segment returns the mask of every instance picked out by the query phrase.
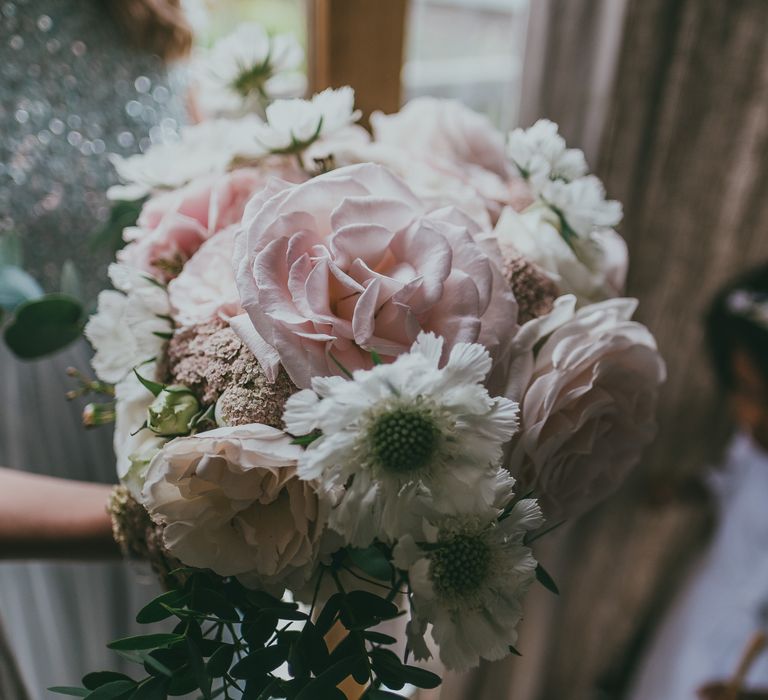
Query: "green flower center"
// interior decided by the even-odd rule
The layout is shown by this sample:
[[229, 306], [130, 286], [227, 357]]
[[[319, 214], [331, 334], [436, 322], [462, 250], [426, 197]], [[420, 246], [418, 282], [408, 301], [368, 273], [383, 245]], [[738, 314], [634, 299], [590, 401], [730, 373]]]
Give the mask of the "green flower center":
[[261, 97], [265, 97], [264, 90], [265, 83], [272, 77], [273, 72], [269, 57], [263, 63], [241, 71], [237, 77], [230, 86], [244, 98], [249, 96], [254, 93], [258, 93]]
[[429, 464], [435, 453], [439, 442], [440, 432], [431, 411], [426, 407], [417, 405], [396, 407], [375, 417], [369, 433], [372, 451], [375, 462], [387, 471], [404, 474], [420, 470]]
[[439, 542], [437, 547], [429, 555], [431, 561], [430, 576], [437, 593], [441, 595], [465, 595], [478, 589], [486, 579], [490, 565], [491, 555], [489, 547], [481, 537], [466, 535], [456, 535], [450, 539]]

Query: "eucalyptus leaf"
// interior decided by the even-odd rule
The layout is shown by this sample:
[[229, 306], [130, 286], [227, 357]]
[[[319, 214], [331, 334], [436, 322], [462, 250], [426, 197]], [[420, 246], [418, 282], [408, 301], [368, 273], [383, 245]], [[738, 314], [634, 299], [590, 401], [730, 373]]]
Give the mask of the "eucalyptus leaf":
[[151, 634], [128, 637], [116, 640], [108, 644], [108, 648], [115, 650], [147, 650], [166, 647], [184, 640], [184, 636], [178, 634], [164, 633]]
[[252, 677], [256, 677], [272, 671], [280, 666], [287, 660], [290, 649], [282, 645], [272, 645], [252, 652], [246, 657], [233, 666], [231, 673], [232, 677], [246, 680]]
[[141, 682], [130, 697], [130, 700], [166, 700], [168, 692], [169, 679], [160, 677], [151, 677]]
[[105, 248], [114, 253], [124, 246], [123, 232], [125, 228], [135, 225], [138, 219], [143, 205], [147, 197], [136, 200], [120, 200], [113, 203], [108, 220], [101, 228], [92, 233], [92, 247], [97, 248]]
[[368, 575], [376, 579], [386, 581], [391, 581], [392, 577], [393, 569], [389, 560], [382, 550], [374, 544], [364, 549], [356, 548], [349, 548], [347, 551], [349, 558], [355, 566]]
[[219, 647], [211, 656], [206, 667], [209, 674], [214, 678], [220, 677], [226, 674], [232, 664], [235, 648], [232, 644], [223, 643]]
[[123, 680], [117, 680], [101, 686], [93, 691], [86, 697], [90, 700], [116, 700], [126, 698], [134, 691], [137, 685], [135, 681]]
[[11, 312], [24, 302], [41, 297], [44, 293], [38, 282], [30, 275], [19, 267], [12, 265], [0, 265], [0, 308]]
[[332, 689], [353, 673], [360, 664], [365, 662], [360, 656], [354, 655], [345, 658], [337, 662], [304, 687], [305, 688], [296, 695], [295, 700], [317, 700], [326, 696], [322, 692]]
[[133, 682], [132, 679], [124, 674], [110, 671], [105, 671], [101, 672], [92, 672], [83, 677], [82, 682], [84, 687], [90, 690], [93, 690], [108, 683], [119, 681], [128, 681]]
[[21, 359], [37, 359], [62, 349], [78, 339], [82, 333], [85, 320], [84, 309], [78, 300], [61, 294], [50, 294], [39, 298], [26, 301], [16, 308], [14, 317], [5, 330], [4, 337], [9, 348]]
[[538, 564], [536, 570], [536, 578], [543, 586], [556, 595], [559, 595], [559, 590], [554, 580], [541, 564]]
[[174, 615], [168, 608], [174, 608], [179, 606], [183, 601], [185, 597], [184, 592], [177, 590], [171, 590], [157, 597], [144, 607], [136, 616], [136, 621], [140, 624], [148, 624], [164, 620]]
[[67, 260], [63, 263], [59, 286], [61, 293], [84, 302], [83, 296], [81, 279], [76, 267], [72, 260]]
[[91, 691], [90, 690], [76, 687], [55, 686], [47, 688], [48, 691], [59, 694], [74, 697], [85, 697], [89, 695]]

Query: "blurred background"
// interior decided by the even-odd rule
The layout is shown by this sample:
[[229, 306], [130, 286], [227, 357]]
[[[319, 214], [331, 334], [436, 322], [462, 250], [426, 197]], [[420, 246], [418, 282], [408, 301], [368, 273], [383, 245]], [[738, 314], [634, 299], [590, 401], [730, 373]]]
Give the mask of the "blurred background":
[[[668, 364], [669, 379], [661, 395], [658, 438], [619, 497], [551, 536], [538, 556], [560, 584], [560, 597], [538, 589], [530, 598], [519, 648], [524, 657], [485, 664], [473, 673], [447, 678], [441, 692], [422, 697], [452, 700], [617, 700], [630, 697], [630, 689], [659, 623], [691, 565], [707, 543], [717, 520], [703, 477], [719, 464], [732, 427], [707, 363], [701, 319], [710, 298], [727, 279], [768, 256], [768, 0], [207, 0], [188, 3], [197, 45], [208, 47], [243, 21], [257, 21], [273, 32], [293, 32], [305, 48], [310, 89], [352, 84], [365, 116], [377, 108], [390, 113], [410, 98], [425, 95], [454, 98], [485, 114], [503, 131], [546, 117], [558, 122], [570, 146], [582, 148], [593, 171], [604, 181], [609, 197], [623, 201], [625, 216], [620, 232], [628, 242], [631, 264], [627, 293], [640, 299], [638, 320], [651, 327]], [[25, 11], [21, 3], [0, 2], [3, 18]], [[18, 48], [18, 34], [0, 34], [3, 47]]]

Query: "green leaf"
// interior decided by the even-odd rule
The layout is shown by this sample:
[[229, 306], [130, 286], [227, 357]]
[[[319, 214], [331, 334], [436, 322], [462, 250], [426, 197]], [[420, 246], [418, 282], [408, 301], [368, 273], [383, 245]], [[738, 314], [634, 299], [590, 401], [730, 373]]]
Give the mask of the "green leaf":
[[235, 648], [232, 644], [223, 643], [211, 656], [206, 667], [208, 673], [212, 677], [217, 678], [226, 674], [232, 664]]
[[315, 626], [311, 622], [307, 622], [301, 632], [300, 643], [309, 663], [311, 670], [315, 675], [319, 675], [328, 668], [330, 661], [330, 654], [326, 642]]
[[370, 352], [372, 361], [375, 366], [381, 365], [383, 362], [378, 352], [377, 351], [372, 349]]
[[333, 625], [344, 601], [344, 596], [340, 593], [334, 593], [328, 600], [319, 615], [315, 623], [316, 628], [321, 635], [327, 634]]
[[345, 658], [334, 664], [312, 681], [305, 686], [303, 690], [296, 695], [295, 700], [317, 700], [324, 697], [321, 691], [327, 691], [336, 686], [353, 673], [364, 660], [358, 655], [353, 655]]
[[0, 265], [0, 308], [8, 311], [12, 311], [26, 301], [41, 297], [44, 293], [37, 281], [30, 275], [20, 268], [13, 265]]
[[387, 649], [373, 649], [369, 654], [373, 670], [378, 678], [388, 687], [397, 690], [401, 689], [406, 684], [405, 675], [406, 668], [395, 653]]
[[536, 570], [536, 578], [543, 586], [556, 595], [559, 595], [559, 590], [553, 579], [540, 563], [538, 564]]
[[145, 635], [135, 636], [119, 639], [108, 644], [108, 648], [115, 650], [147, 650], [167, 647], [178, 642], [183, 641], [184, 637], [178, 634], [164, 633], [156, 633]]
[[250, 610], [241, 626], [241, 632], [243, 637], [250, 647], [261, 647], [268, 641], [273, 634], [278, 624], [278, 618], [274, 615], [258, 613], [251, 613]]
[[371, 630], [366, 630], [363, 634], [364, 638], [372, 643], [389, 645], [396, 644], [397, 640], [392, 636], [379, 632]]
[[316, 430], [306, 435], [294, 437], [292, 440], [292, 444], [306, 447], [322, 436], [322, 432]]
[[403, 676], [408, 683], [419, 688], [428, 689], [436, 688], [441, 684], [441, 680], [440, 676], [420, 667], [406, 665], [402, 667], [403, 669]]
[[140, 624], [149, 624], [161, 621], [166, 619], [174, 614], [168, 608], [175, 608], [182, 604], [185, 596], [183, 592], [179, 590], [171, 590], [157, 597], [144, 607], [136, 616], [136, 621]]
[[386, 581], [392, 581], [393, 568], [389, 560], [382, 550], [374, 544], [364, 549], [354, 548], [349, 548], [347, 552], [350, 559], [354, 565], [368, 575], [376, 579]]
[[109, 671], [108, 671], [90, 673], [83, 677], [82, 682], [84, 687], [90, 690], [93, 690], [105, 684], [117, 681], [128, 681], [133, 682], [133, 680], [124, 674]]
[[361, 590], [354, 590], [345, 595], [345, 604], [341, 611], [341, 621], [347, 629], [357, 629], [371, 627], [382, 621], [397, 617], [400, 611], [396, 605], [373, 593]]
[[244, 680], [270, 672], [282, 665], [287, 659], [290, 649], [282, 645], [272, 645], [252, 652], [246, 657], [240, 661], [232, 668], [231, 673], [232, 677]]
[[82, 286], [80, 276], [75, 265], [72, 260], [66, 260], [62, 267], [59, 287], [62, 294], [69, 296], [78, 300], [83, 301]]
[[199, 646], [189, 635], [186, 639], [187, 650], [189, 657], [189, 664], [195, 678], [198, 687], [202, 693], [204, 700], [211, 700], [211, 688], [213, 678], [208, 674], [203, 655]]
[[166, 388], [162, 383], [155, 382], [151, 380], [145, 378], [140, 375], [136, 369], [134, 369], [134, 373], [141, 384], [156, 397]]
[[160, 677], [152, 677], [142, 681], [130, 697], [130, 700], [166, 700], [169, 687], [169, 679]]
[[5, 330], [5, 340], [10, 349], [21, 359], [33, 359], [42, 357], [65, 347], [80, 337], [84, 324], [84, 311], [82, 306], [76, 299], [58, 294], [51, 294], [25, 302], [17, 307], [15, 317]]
[[76, 697], [85, 697], [89, 695], [91, 691], [87, 689], [73, 687], [57, 686], [47, 688], [48, 691], [59, 694]]
[[101, 686], [93, 691], [86, 697], [90, 700], [116, 700], [119, 698], [127, 698], [133, 692], [137, 685], [135, 681], [118, 680]]
[[230, 601], [222, 594], [209, 588], [201, 586], [196, 586], [191, 597], [190, 607], [196, 611], [207, 613], [212, 613], [224, 621], [235, 623], [241, 621], [237, 611]]
[[99, 229], [92, 234], [92, 247], [97, 248], [105, 248], [114, 253], [125, 245], [123, 238], [123, 230], [127, 227], [135, 225], [138, 219], [143, 205], [147, 198], [130, 201], [119, 200], [113, 203], [108, 221]]

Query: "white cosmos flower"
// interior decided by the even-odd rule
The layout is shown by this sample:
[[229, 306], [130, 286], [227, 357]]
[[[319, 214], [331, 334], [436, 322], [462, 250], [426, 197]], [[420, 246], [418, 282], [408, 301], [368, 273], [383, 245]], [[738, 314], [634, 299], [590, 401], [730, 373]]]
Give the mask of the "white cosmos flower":
[[607, 200], [603, 184], [596, 176], [590, 175], [570, 182], [556, 181], [548, 182], [542, 187], [541, 196], [543, 200], [561, 214], [569, 226], [577, 235], [586, 236], [598, 229], [610, 228], [619, 224], [623, 216], [621, 203], [614, 200]]
[[116, 154], [110, 154], [110, 159], [124, 185], [111, 186], [106, 195], [113, 200], [132, 200], [141, 198], [157, 190], [178, 188], [199, 177], [225, 172], [236, 158], [256, 158], [265, 155], [264, 149], [259, 146], [256, 138], [257, 130], [262, 123], [255, 115], [237, 119], [224, 119], [210, 120], [181, 128], [178, 140], [154, 145], [146, 152], [125, 158]]
[[299, 461], [298, 472], [302, 479], [316, 479], [330, 489], [345, 487], [344, 493], [330, 517], [330, 526], [355, 546], [364, 546], [376, 538], [391, 542], [420, 522], [421, 514], [438, 513], [488, 515], [499, 489], [498, 468], [503, 446], [512, 436], [518, 427], [518, 404], [505, 398], [491, 398], [482, 383], [491, 369], [491, 358], [483, 345], [463, 343], [455, 344], [444, 367], [439, 367], [444, 341], [432, 334], [420, 333], [410, 352], [399, 356], [393, 363], [354, 372], [352, 382], [339, 377], [313, 378], [312, 389], [299, 392], [287, 401], [284, 419], [288, 432], [300, 436], [319, 429], [323, 435], [311, 443]]
[[281, 34], [270, 37], [262, 25], [255, 23], [242, 23], [232, 33], [221, 39], [208, 51], [204, 51], [194, 64], [194, 76], [196, 104], [205, 115], [235, 115], [252, 108], [261, 109], [264, 102], [278, 98], [286, 98], [300, 96], [306, 88], [306, 78], [300, 70], [304, 57], [303, 49], [292, 34]]
[[548, 179], [558, 179], [570, 181], [586, 174], [587, 166], [583, 152], [579, 149], [570, 149], [566, 147], [566, 142], [558, 132], [558, 125], [546, 119], [541, 119], [528, 129], [518, 128], [509, 133], [507, 144], [507, 155], [518, 169], [521, 175], [530, 180], [532, 185], [541, 187]]
[[108, 273], [117, 291], [106, 290], [99, 293], [97, 312], [89, 319], [84, 333], [96, 351], [91, 364], [100, 380], [111, 383], [118, 383], [135, 367], [153, 359], [162, 351], [166, 335], [171, 331], [170, 308], [167, 291], [147, 274], [123, 264], [111, 264]]
[[463, 670], [478, 665], [481, 658], [491, 661], [504, 658], [517, 640], [517, 626], [522, 617], [522, 600], [535, 577], [537, 563], [524, 540], [525, 534], [543, 525], [541, 510], [534, 499], [523, 499], [516, 504], [505, 519], [491, 522], [468, 518], [447, 518], [425, 525], [423, 543], [409, 534], [400, 539], [393, 552], [395, 566], [407, 572], [411, 591], [411, 619], [408, 625], [409, 642], [417, 659], [429, 658], [429, 652], [423, 637], [429, 625], [442, 662], [448, 669]]
[[360, 118], [361, 112], [354, 109], [354, 90], [348, 86], [337, 89], [327, 89], [313, 96], [311, 100], [298, 99], [288, 100], [276, 100], [266, 108], [266, 122], [257, 129], [257, 138], [264, 148], [271, 152], [301, 152], [318, 139], [328, 136], [352, 124]]

